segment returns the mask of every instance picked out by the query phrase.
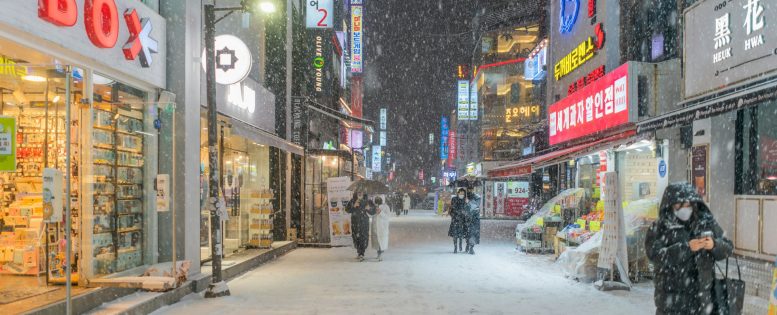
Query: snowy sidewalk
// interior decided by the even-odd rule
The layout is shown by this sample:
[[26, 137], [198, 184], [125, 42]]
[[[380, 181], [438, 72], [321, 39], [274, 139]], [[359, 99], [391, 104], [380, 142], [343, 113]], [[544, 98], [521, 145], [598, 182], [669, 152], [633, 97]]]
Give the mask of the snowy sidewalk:
[[[483, 243], [475, 248], [477, 255], [452, 254], [452, 241], [447, 237], [448, 218], [417, 214], [392, 218], [391, 241], [383, 263], [373, 259], [360, 263], [354, 260], [355, 252], [349, 248], [320, 249], [310, 248], [298, 249], [275, 261], [238, 277], [229, 283], [232, 296], [206, 300], [199, 294], [191, 294], [176, 304], [159, 310], [155, 314], [423, 314], [565, 314], [574, 313], [597, 314], [654, 314], [652, 287], [649, 283], [639, 285], [630, 292], [600, 292], [589, 285], [566, 280], [548, 256], [531, 256], [515, 251], [512, 231], [516, 222], [504, 221], [483, 221]], [[368, 258], [374, 258], [374, 251], [369, 251]]]

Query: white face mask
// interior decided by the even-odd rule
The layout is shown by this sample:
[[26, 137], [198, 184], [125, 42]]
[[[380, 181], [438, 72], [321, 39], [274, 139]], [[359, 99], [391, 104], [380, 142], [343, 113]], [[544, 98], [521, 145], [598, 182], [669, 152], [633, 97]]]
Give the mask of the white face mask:
[[460, 199], [464, 199], [465, 195], [463, 194], [458, 194], [458, 198]]
[[694, 210], [690, 207], [682, 207], [674, 212], [676, 217], [680, 220], [683, 221], [687, 221], [691, 218], [693, 211]]

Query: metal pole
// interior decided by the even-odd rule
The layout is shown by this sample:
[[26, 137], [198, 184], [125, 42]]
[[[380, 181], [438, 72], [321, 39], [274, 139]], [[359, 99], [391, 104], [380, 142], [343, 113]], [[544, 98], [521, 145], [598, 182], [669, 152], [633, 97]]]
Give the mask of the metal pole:
[[205, 294], [205, 298], [211, 298], [230, 295], [229, 288], [222, 278], [221, 267], [223, 250], [222, 243], [221, 219], [218, 207], [225, 206], [219, 204], [220, 184], [219, 179], [220, 175], [218, 162], [217, 133], [218, 124], [217, 119], [215, 70], [215, 6], [207, 3], [204, 7], [204, 14], [206, 57], [206, 79], [208, 136], [209, 178], [209, 197], [211, 220], [212, 272], [212, 281]]
[[[293, 14], [292, 16], [293, 7], [292, 0], [286, 0], [286, 46], [286, 102], [285, 106], [286, 140], [292, 141], [291, 129], [292, 129], [291, 105], [292, 101], [292, 66], [293, 36]], [[286, 152], [286, 170], [285, 174], [286, 208], [285, 232], [287, 235], [283, 238], [288, 240], [288, 234], [291, 224], [291, 213], [292, 209], [291, 198], [292, 200], [291, 192], [292, 170], [293, 172], [292, 161], [292, 152]]]
[[[176, 252], [177, 241], [176, 216], [177, 208], [175, 204], [174, 198], [171, 198], [168, 194], [169, 202], [173, 204], [167, 206], [171, 212], [172, 216], [172, 273], [173, 279], [177, 281], [177, 250]], [[175, 110], [172, 111], [171, 118], [172, 124], [171, 133], [172, 131], [171, 139], [175, 140], [175, 132], [176, 128], [175, 123]], [[172, 172], [171, 177], [176, 175], [176, 160], [174, 157], [172, 160]], [[169, 182], [171, 186], [169, 187], [172, 188], [168, 192], [175, 192], [176, 186], [175, 184], [176, 180], [170, 180]], [[172, 156], [175, 157], [176, 155], [176, 145], [172, 145]], [[163, 111], [164, 110], [160, 110], [160, 116]], [[170, 104], [165, 105], [170, 107]]]
[[72, 246], [72, 234], [71, 227], [72, 223], [71, 206], [71, 130], [70, 126], [71, 114], [71, 66], [66, 66], [66, 89], [65, 93], [66, 97], [66, 115], [65, 119], [66, 145], [66, 155], [65, 176], [66, 180], [65, 185], [65, 227], [66, 249], [65, 261], [66, 265], [66, 315], [72, 314], [72, 299], [71, 292], [72, 282], [71, 278], [72, 272], [71, 260]]

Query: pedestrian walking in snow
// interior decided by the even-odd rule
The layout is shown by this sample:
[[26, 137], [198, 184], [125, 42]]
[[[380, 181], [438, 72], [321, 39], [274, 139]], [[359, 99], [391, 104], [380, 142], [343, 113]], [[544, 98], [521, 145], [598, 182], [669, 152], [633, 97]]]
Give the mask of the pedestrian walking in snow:
[[464, 217], [465, 223], [465, 237], [467, 245], [466, 251], [468, 254], [475, 255], [474, 246], [480, 242], [480, 205], [481, 197], [474, 192], [472, 187], [468, 187], [467, 192], [467, 197], [466, 201], [468, 206]]
[[410, 197], [406, 192], [402, 200], [404, 214], [407, 215], [409, 210], [411, 207], [411, 199]]
[[465, 218], [469, 210], [469, 206], [466, 201], [466, 191], [464, 188], [460, 188], [457, 193], [457, 195], [452, 198], [451, 202], [450, 213], [451, 221], [448, 233], [449, 236], [453, 238], [454, 248], [454, 253], [464, 252], [462, 245], [465, 234]]
[[345, 210], [347, 213], [351, 214], [352, 237], [357, 253], [357, 259], [360, 261], [364, 261], [364, 255], [369, 242], [370, 222], [369, 215], [375, 215], [375, 206], [367, 197], [367, 193], [360, 196], [357, 190]]
[[381, 197], [376, 197], [374, 202], [377, 207], [372, 218], [371, 231], [372, 235], [371, 239], [373, 248], [377, 250], [377, 257], [378, 261], [382, 261], [382, 255], [388, 247], [389, 237], [390, 208], [384, 203]]
[[732, 242], [724, 236], [724, 232], [715, 220], [711, 211], [693, 187], [687, 183], [671, 184], [666, 188], [660, 206], [659, 218], [653, 223], [646, 236], [645, 245], [648, 258], [654, 263], [656, 271], [654, 281], [655, 286], [654, 299], [657, 309], [655, 314], [711, 314], [716, 313], [713, 302], [713, 282], [715, 278], [715, 261], [726, 259], [732, 254]]

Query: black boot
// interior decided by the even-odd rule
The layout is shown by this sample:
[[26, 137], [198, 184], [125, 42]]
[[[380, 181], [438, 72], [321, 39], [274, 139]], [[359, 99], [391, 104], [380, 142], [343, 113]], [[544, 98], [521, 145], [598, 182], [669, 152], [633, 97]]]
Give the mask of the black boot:
[[457, 239], [454, 238], [453, 240], [454, 248], [454, 254], [458, 253], [457, 243]]
[[469, 245], [468, 248], [467, 253], [471, 255], [474, 255], [475, 254], [474, 249], [474, 245]]
[[[463, 241], [460, 237], [458, 240], [458, 245], [459, 251], [463, 253], [464, 251], [462, 245]], [[455, 244], [454, 245], [455, 247]]]

